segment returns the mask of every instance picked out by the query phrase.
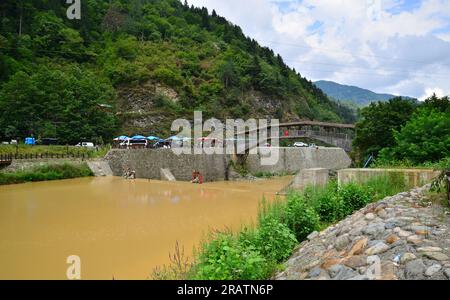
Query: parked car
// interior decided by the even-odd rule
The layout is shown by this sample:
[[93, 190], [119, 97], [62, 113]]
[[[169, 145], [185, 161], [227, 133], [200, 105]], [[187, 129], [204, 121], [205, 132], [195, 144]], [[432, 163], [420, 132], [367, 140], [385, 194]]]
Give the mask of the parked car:
[[11, 140], [10, 144], [13, 145], [18, 145], [18, 141], [16, 140]]
[[90, 142], [81, 142], [77, 144], [76, 147], [89, 148], [95, 148], [95, 147], [94, 143]]
[[149, 142], [145, 139], [129, 139], [125, 141], [124, 140], [121, 144], [120, 142], [120, 148], [123, 149], [143, 149], [147, 148]]
[[295, 144], [294, 142], [294, 147], [308, 147], [308, 144], [301, 142], [296, 142]]
[[318, 146], [315, 144], [310, 144], [309, 147], [312, 148], [317, 148], [318, 150]]

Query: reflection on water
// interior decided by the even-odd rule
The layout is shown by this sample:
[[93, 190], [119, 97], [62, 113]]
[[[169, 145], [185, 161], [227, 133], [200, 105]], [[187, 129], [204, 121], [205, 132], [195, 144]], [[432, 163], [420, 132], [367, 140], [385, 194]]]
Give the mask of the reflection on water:
[[253, 220], [257, 213], [258, 201], [265, 197], [271, 200], [278, 191], [286, 185], [291, 178], [284, 178], [254, 182], [224, 182], [199, 185], [142, 180], [128, 181], [118, 178], [90, 178], [52, 182], [47, 182], [5, 186], [0, 186], [0, 279], [65, 279], [67, 267], [66, 260], [69, 255], [78, 255], [81, 259], [81, 273], [83, 279], [144, 279], [149, 277], [154, 267], [168, 262], [168, 255], [174, 248], [176, 241], [183, 245], [188, 255], [209, 229], [222, 229], [228, 226], [236, 228]]

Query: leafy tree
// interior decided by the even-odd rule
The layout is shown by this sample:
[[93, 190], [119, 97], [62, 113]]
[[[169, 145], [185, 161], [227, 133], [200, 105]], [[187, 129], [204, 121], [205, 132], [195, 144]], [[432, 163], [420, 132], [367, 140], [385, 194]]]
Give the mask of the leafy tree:
[[[425, 102], [424, 106], [416, 112], [410, 121], [398, 131], [394, 132], [395, 146], [382, 150], [381, 154], [382, 160], [407, 160], [415, 164], [421, 164], [427, 162], [437, 162], [445, 158], [450, 156], [450, 117], [449, 102], [448, 98], [437, 99], [434, 95], [428, 102]], [[443, 112], [430, 106], [433, 102], [439, 104], [435, 107], [446, 110]]]
[[98, 137], [110, 138], [115, 130], [117, 121], [112, 113], [102, 110], [100, 105], [110, 103], [114, 98], [114, 92], [108, 82], [95, 77], [91, 72], [81, 70], [75, 65], [70, 65], [60, 69], [50, 66], [43, 66], [31, 75], [24, 72], [19, 72], [13, 76], [9, 82], [4, 85], [0, 93], [0, 128], [5, 128], [0, 135], [11, 138], [11, 133], [24, 137], [32, 134], [37, 137], [49, 137], [48, 134], [54, 134], [63, 143], [75, 144], [82, 139], [90, 139]]
[[234, 64], [232, 60], [227, 60], [226, 62], [222, 64], [219, 68], [220, 78], [221, 78], [224, 85], [225, 89], [228, 89], [229, 87], [234, 85], [237, 81], [237, 79], [238, 75]]
[[395, 145], [394, 130], [398, 130], [409, 121], [413, 112], [415, 111], [417, 104], [411, 100], [404, 99], [400, 97], [397, 97], [385, 102], [372, 103], [369, 107], [363, 109], [361, 113], [362, 119], [357, 123], [356, 128], [357, 135], [354, 141], [354, 146], [361, 155], [366, 156], [373, 154], [377, 155], [381, 149]]
[[448, 96], [447, 96], [440, 98], [436, 96], [437, 95], [433, 93], [433, 95], [424, 101], [424, 105], [421, 107], [423, 107], [427, 109], [434, 109], [438, 111], [443, 112], [449, 111], [450, 107], [450, 100]]

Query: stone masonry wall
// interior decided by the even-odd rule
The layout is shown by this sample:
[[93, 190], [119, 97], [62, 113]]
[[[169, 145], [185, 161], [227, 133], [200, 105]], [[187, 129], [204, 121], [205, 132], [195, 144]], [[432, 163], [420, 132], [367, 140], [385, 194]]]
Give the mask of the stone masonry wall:
[[161, 169], [169, 169], [177, 180], [184, 181], [188, 181], [192, 179], [192, 170], [198, 170], [203, 175], [205, 181], [219, 181], [227, 179], [231, 158], [227, 155], [183, 155], [177, 156], [171, 150], [163, 149], [153, 150], [149, 149], [137, 150], [115, 150], [110, 151], [105, 158], [108, 161], [115, 176], [122, 176], [125, 170], [128, 168], [135, 171], [137, 178], [141, 178], [159, 180], [161, 179]]
[[[122, 176], [126, 169], [134, 170], [138, 178], [154, 179], [157, 180], [161, 179], [161, 169], [169, 169], [177, 180], [186, 181], [191, 180], [192, 170], [199, 170], [204, 177], [205, 181], [219, 181], [228, 179], [232, 171], [231, 163], [232, 157], [229, 155], [220, 155], [216, 154], [212, 155], [182, 155], [178, 156], [168, 149], [163, 149], [153, 150], [149, 149], [137, 150], [122, 150], [114, 149], [109, 152], [105, 158], [108, 161], [115, 176]], [[302, 148], [280, 148], [280, 155], [278, 163], [273, 166], [261, 166], [261, 155], [249, 155], [247, 159], [247, 167], [250, 172], [254, 174], [261, 172], [284, 173], [282, 172], [296, 173], [303, 169], [314, 168], [318, 168], [339, 169], [348, 167], [352, 162], [344, 150], [337, 148], [322, 148], [318, 149]]]
[[371, 204], [340, 222], [321, 232], [314, 232], [308, 237], [308, 241], [303, 242], [295, 253], [286, 263], [286, 269], [275, 276], [278, 280], [422, 280], [426, 279], [441, 280], [450, 279], [450, 221], [448, 208], [430, 200], [427, 194], [430, 186], [421, 187], [392, 197], [388, 197], [376, 203]]

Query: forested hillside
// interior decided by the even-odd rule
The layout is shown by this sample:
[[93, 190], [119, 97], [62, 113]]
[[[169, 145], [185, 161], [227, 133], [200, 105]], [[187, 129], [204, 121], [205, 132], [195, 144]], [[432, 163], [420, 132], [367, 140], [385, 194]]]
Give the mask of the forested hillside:
[[203, 110], [205, 117], [213, 116], [218, 118], [275, 117], [283, 120], [308, 119], [342, 122], [354, 122], [354, 116], [351, 110], [332, 101], [318, 88], [284, 63], [283, 59], [270, 49], [262, 47], [254, 40], [245, 36], [240, 28], [207, 9], [194, 8], [175, 0], [82, 0], [81, 20], [70, 20], [66, 17], [67, 3], [59, 0], [1, 0], [0, 8], [0, 139], [21, 138], [30, 135], [37, 137], [56, 137], [63, 143], [75, 143], [82, 139], [92, 139], [97, 142], [108, 141], [116, 134], [168, 134], [172, 120], [181, 117], [192, 119], [192, 110]]

